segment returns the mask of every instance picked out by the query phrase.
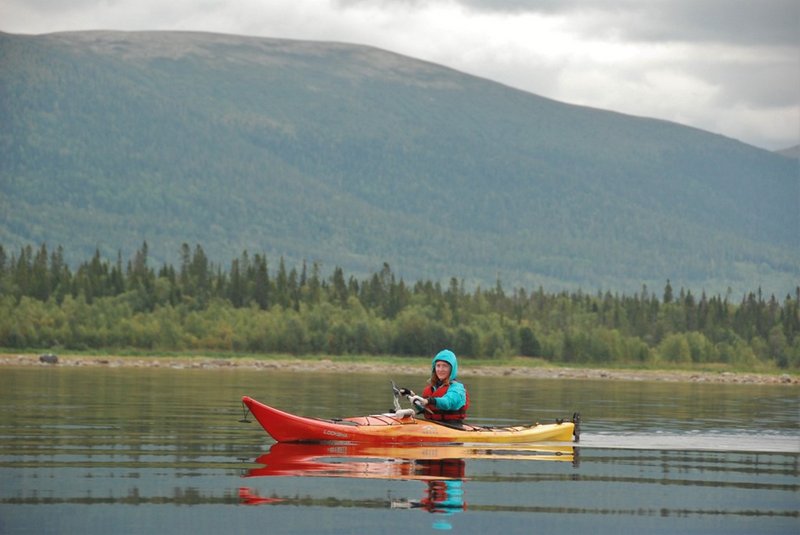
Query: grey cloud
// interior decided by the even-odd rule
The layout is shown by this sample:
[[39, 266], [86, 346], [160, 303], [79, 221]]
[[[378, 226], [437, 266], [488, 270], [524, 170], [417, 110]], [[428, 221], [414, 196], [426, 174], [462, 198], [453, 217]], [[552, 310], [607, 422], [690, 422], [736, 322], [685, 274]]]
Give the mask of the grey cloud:
[[615, 35], [625, 40], [652, 42], [667, 41], [713, 42], [749, 45], [753, 44], [798, 46], [800, 42], [800, 3], [796, 0], [618, 0], [614, 1], [598, 0], [458, 0], [461, 4], [470, 8], [486, 12], [535, 13], [551, 15], [577, 16], [584, 20], [585, 30], [602, 34]]
[[737, 66], [700, 60], [696, 62], [683, 65], [682, 70], [719, 88], [718, 102], [723, 105], [730, 106], [737, 104], [746, 104], [755, 108], [782, 108], [798, 105], [798, 87], [800, 87], [800, 70], [797, 66], [778, 62], [765, 62], [741, 68]]
[[800, 33], [798, 29], [800, 22], [800, 4], [794, 0], [764, 0], [757, 2], [746, 0], [710, 0], [700, 1], [679, 0], [668, 2], [660, 2], [657, 8], [638, 19], [638, 23], [625, 28], [625, 35], [635, 40], [706, 42], [740, 45], [800, 46]]
[[[534, 0], [456, 0], [461, 6], [478, 12], [520, 14], [526, 13], [554, 16], [574, 17], [579, 22], [572, 25], [576, 32], [641, 42], [705, 42], [751, 46], [800, 46], [800, 2], [795, 0]], [[342, 7], [375, 6], [405, 6], [410, 9], [421, 8], [436, 3], [443, 3], [449, 0], [337, 0], [336, 4]]]

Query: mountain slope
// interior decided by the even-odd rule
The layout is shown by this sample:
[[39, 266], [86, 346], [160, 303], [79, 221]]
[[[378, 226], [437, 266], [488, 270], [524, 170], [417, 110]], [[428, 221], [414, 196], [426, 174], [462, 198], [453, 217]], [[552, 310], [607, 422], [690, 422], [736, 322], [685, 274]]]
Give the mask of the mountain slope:
[[367, 47], [194, 33], [81, 32], [40, 36], [0, 35], [0, 208], [0, 243], [10, 247], [45, 241], [86, 259], [97, 247], [111, 258], [119, 248], [128, 255], [146, 239], [155, 260], [174, 262], [182, 242], [201, 243], [210, 257], [225, 264], [244, 250], [267, 253], [274, 265], [281, 254], [290, 262], [317, 260], [358, 274], [376, 270], [385, 260], [405, 279], [457, 277], [489, 285], [499, 276], [506, 286], [584, 287], [634, 291], [643, 283], [659, 288], [667, 278], [691, 288], [788, 291], [800, 280], [800, 236], [797, 213], [798, 173], [797, 162], [726, 138], [674, 124], [559, 103], [435, 65]]
[[776, 151], [775, 152], [783, 156], [796, 159], [800, 159], [800, 145], [797, 145], [784, 149]]

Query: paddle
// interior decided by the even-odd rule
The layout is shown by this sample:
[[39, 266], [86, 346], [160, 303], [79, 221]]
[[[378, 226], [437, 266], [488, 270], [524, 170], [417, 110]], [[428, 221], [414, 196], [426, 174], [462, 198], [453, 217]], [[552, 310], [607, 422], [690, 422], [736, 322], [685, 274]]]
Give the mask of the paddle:
[[418, 410], [427, 412], [432, 414], [434, 412], [429, 408], [420, 404], [416, 401], [411, 399], [417, 395], [412, 390], [405, 388], [398, 388], [392, 379], [391, 383], [394, 395], [394, 402], [395, 412], [402, 410], [400, 406], [399, 399], [402, 396], [406, 397]]
[[242, 403], [243, 415], [242, 419], [238, 420], [238, 422], [243, 423], [251, 423], [251, 420], [248, 420], [247, 417], [248, 413], [250, 412], [243, 400]]

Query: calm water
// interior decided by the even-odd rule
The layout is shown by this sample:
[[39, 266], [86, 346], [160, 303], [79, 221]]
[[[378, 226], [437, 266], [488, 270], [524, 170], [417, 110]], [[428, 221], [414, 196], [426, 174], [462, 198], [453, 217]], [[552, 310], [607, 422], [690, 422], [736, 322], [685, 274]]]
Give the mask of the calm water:
[[256, 423], [238, 423], [243, 415], [239, 400], [243, 394], [306, 415], [331, 417], [383, 412], [391, 408], [390, 379], [419, 390], [422, 378], [385, 375], [311, 375], [270, 371], [68, 368], [0, 368], [0, 533], [294, 533], [432, 533], [442, 529], [460, 533], [623, 533], [644, 530], [648, 533], [800, 533], [800, 428], [800, 399], [797, 387], [479, 378], [468, 379], [472, 401], [471, 422], [492, 424], [544, 422], [580, 411], [584, 418], [580, 445], [541, 451], [489, 450], [355, 452], [342, 448], [275, 445]]

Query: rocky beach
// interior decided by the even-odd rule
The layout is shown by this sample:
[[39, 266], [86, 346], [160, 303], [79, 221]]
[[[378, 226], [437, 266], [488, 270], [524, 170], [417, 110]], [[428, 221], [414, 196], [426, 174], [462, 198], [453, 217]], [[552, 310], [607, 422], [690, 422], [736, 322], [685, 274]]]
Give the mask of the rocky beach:
[[[179, 369], [227, 369], [276, 370], [327, 373], [385, 373], [389, 367], [393, 374], [426, 374], [429, 368], [423, 363], [397, 364], [383, 361], [369, 362], [324, 358], [312, 359], [235, 357], [231, 358], [219, 358], [196, 356], [102, 356], [35, 354], [0, 354], [0, 366], [45, 367], [49, 366], [70, 367], [104, 366], [114, 368], [125, 367]], [[718, 371], [664, 370], [517, 366], [505, 364], [497, 365], [471, 365], [466, 358], [460, 372], [461, 377], [480, 376], [503, 376], [526, 377], [541, 379], [573, 379], [639, 381], [786, 385], [800, 386], [800, 375], [784, 373], [761, 373]]]

